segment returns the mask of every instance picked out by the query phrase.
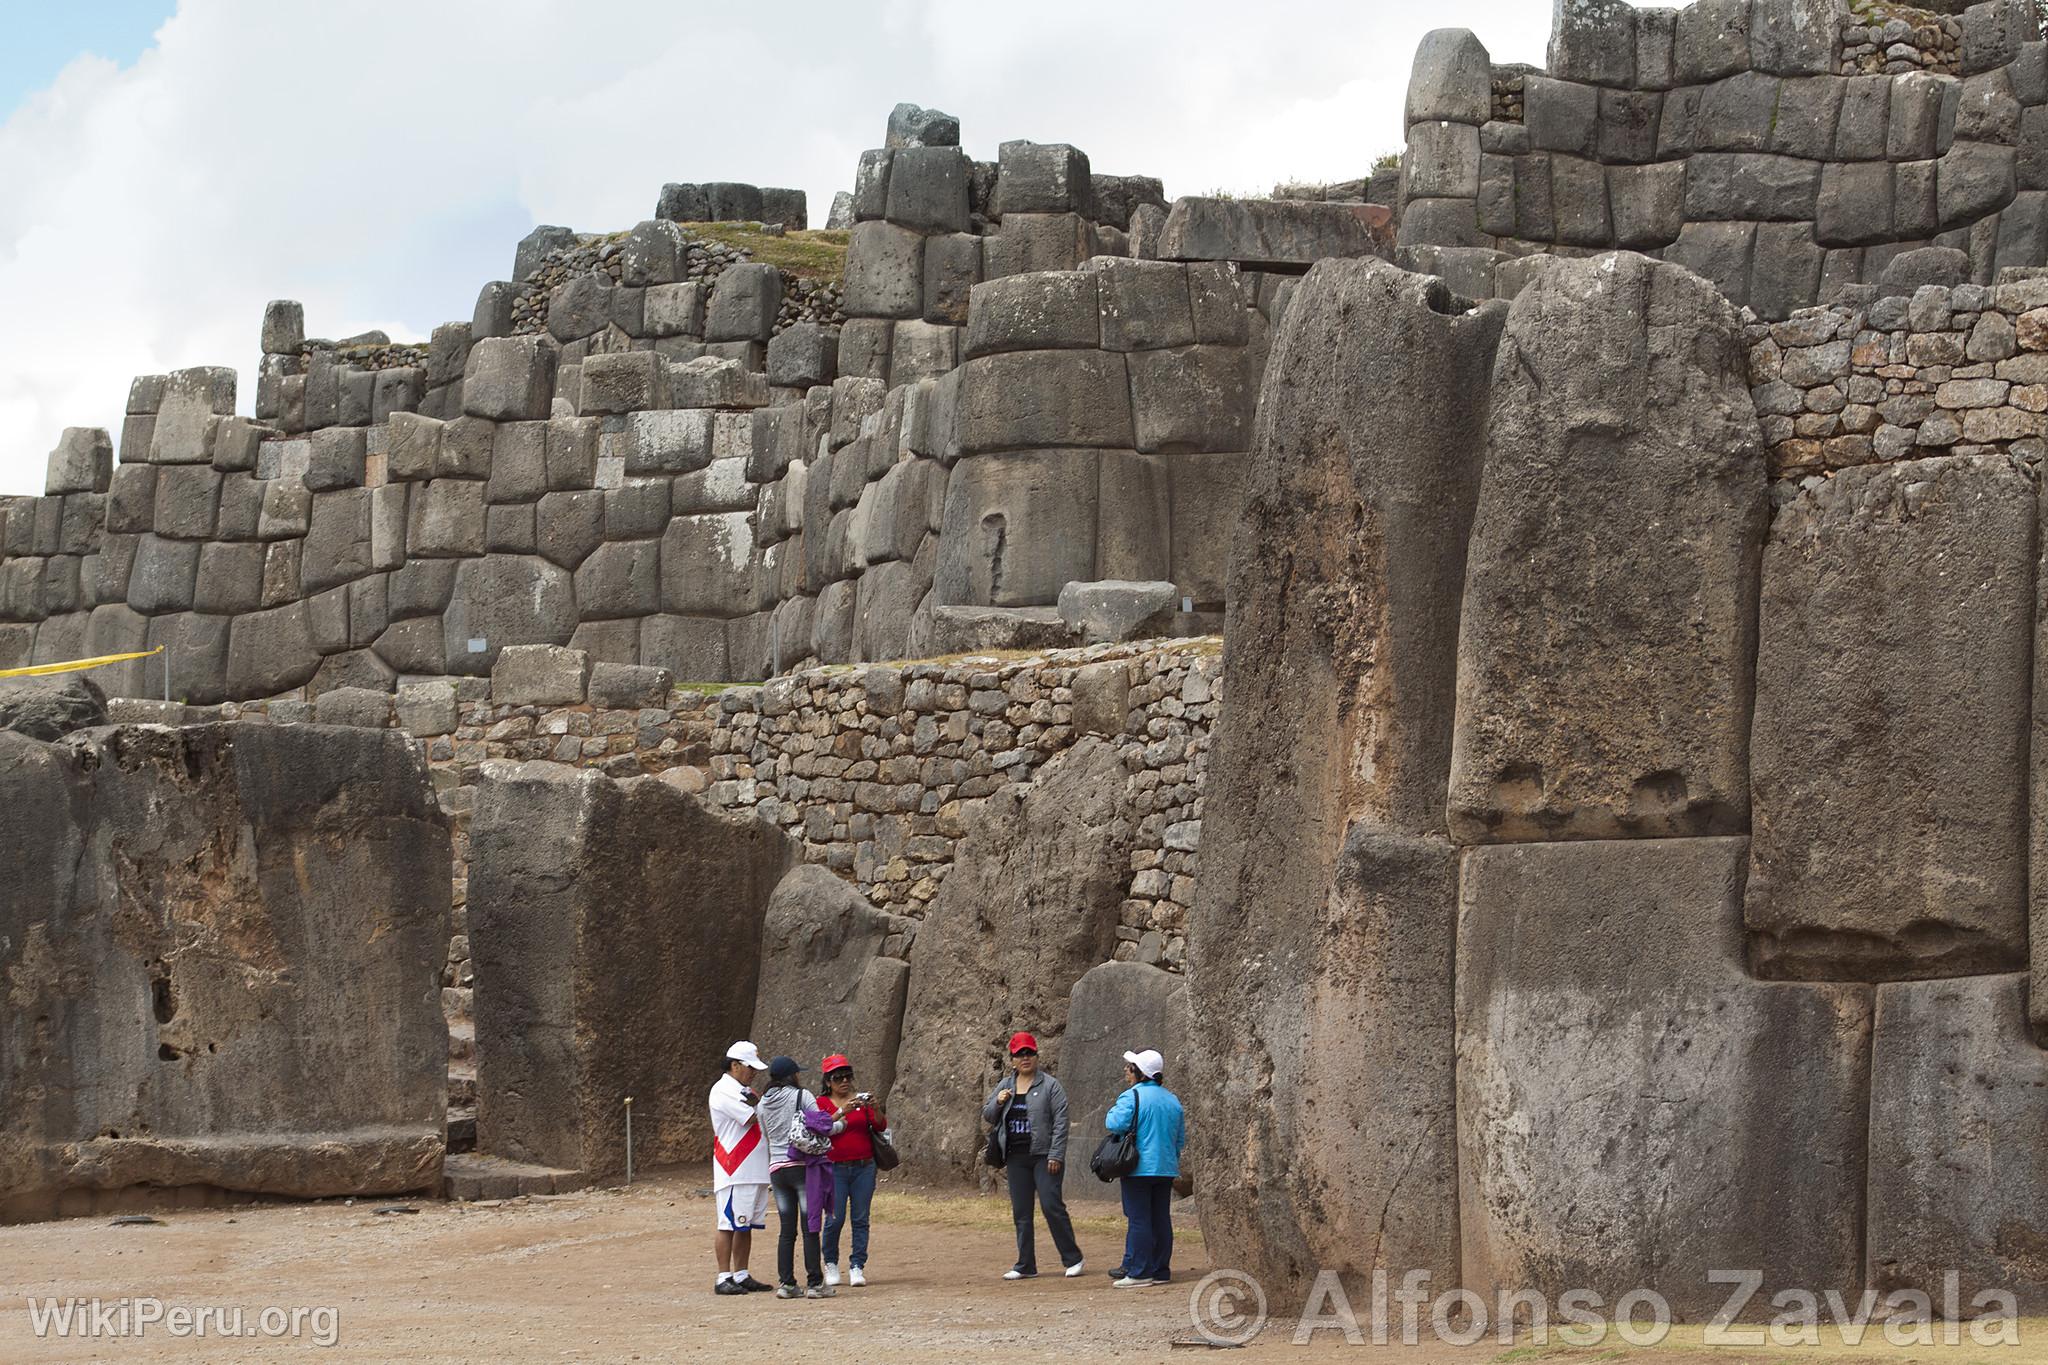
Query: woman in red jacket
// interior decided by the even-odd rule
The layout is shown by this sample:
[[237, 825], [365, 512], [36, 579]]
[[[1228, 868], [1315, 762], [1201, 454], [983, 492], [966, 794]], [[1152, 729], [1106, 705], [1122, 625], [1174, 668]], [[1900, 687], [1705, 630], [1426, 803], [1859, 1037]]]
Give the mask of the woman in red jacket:
[[827, 1285], [839, 1284], [838, 1251], [841, 1228], [851, 1219], [852, 1231], [848, 1284], [852, 1286], [864, 1286], [869, 1236], [869, 1214], [877, 1177], [871, 1133], [888, 1128], [881, 1099], [856, 1092], [852, 1064], [844, 1054], [826, 1056], [820, 1067], [828, 1092], [819, 1099], [819, 1108], [844, 1117], [845, 1129], [832, 1138], [830, 1152], [834, 1185], [830, 1214], [823, 1229], [824, 1267]]

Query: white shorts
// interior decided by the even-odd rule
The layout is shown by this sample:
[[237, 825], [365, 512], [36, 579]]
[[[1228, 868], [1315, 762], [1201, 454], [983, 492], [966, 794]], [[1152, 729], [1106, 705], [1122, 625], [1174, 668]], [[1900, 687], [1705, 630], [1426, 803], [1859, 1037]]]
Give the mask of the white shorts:
[[721, 1231], [740, 1231], [765, 1230], [767, 1211], [771, 1201], [771, 1186], [765, 1183], [733, 1183], [714, 1191], [714, 1197], [717, 1208], [717, 1229]]

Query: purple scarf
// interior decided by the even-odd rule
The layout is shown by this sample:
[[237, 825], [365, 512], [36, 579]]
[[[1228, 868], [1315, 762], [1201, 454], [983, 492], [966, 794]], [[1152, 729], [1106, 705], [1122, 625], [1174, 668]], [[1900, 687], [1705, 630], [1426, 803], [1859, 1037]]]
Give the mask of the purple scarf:
[[[829, 1152], [815, 1155], [804, 1153], [792, 1147], [791, 1154], [800, 1158], [804, 1166], [805, 1178], [803, 1208], [805, 1231], [815, 1233], [821, 1231], [827, 1207], [832, 1201], [833, 1177]], [[801, 1121], [812, 1132], [830, 1136], [836, 1121], [835, 1116], [821, 1109], [803, 1111]]]

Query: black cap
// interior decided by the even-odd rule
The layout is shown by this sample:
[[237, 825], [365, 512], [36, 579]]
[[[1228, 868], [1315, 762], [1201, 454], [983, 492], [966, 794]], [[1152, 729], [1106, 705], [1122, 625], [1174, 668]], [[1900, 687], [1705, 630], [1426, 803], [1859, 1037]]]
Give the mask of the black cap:
[[769, 1073], [771, 1080], [780, 1082], [800, 1074], [803, 1070], [796, 1060], [788, 1056], [776, 1056], [769, 1063]]

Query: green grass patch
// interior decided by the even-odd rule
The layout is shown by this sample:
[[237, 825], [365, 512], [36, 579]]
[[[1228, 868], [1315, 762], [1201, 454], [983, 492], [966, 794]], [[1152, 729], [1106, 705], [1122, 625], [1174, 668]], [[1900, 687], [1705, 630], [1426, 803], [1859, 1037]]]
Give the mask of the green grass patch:
[[817, 230], [791, 231], [778, 236], [763, 230], [761, 224], [737, 222], [681, 223], [682, 229], [691, 235], [747, 251], [754, 261], [779, 267], [784, 273], [805, 279], [836, 280], [843, 276], [850, 233], [842, 230]]

